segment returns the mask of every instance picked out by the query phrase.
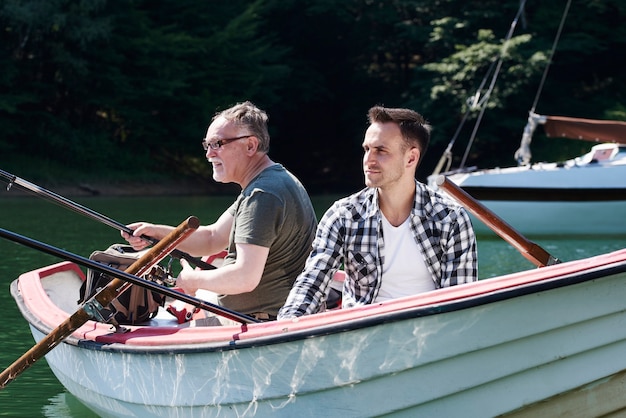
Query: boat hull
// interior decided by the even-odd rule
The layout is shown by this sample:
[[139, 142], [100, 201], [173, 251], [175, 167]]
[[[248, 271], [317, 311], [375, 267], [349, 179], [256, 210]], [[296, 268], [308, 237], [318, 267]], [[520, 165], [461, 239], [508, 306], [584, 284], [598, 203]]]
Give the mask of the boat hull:
[[[592, 202], [514, 201], [486, 200], [481, 203], [522, 234], [529, 236], [579, 236], [598, 235], [609, 236], [626, 235], [626, 218], [622, 214], [626, 213], [626, 201]], [[488, 226], [474, 216], [470, 214], [475, 232], [479, 235], [491, 235], [495, 234]]]
[[[611, 403], [596, 401], [603, 393], [582, 397], [592, 388], [603, 388], [602, 384], [626, 369], [626, 250], [602, 257], [562, 264], [405, 298], [379, 305], [320, 314], [298, 320], [199, 330], [164, 327], [148, 332], [138, 327], [123, 335], [102, 333], [92, 321], [45, 356], [55, 375], [70, 392], [101, 416], [221, 417], [226, 416], [377, 416], [381, 415], [408, 416], [483, 417], [522, 412], [567, 393], [582, 410], [573, 408], [567, 416], [601, 415], [626, 406], [626, 398], [622, 395]], [[45, 319], [21, 300], [31, 291], [14, 283], [12, 291], [30, 325], [34, 337], [37, 341], [50, 331]], [[186, 338], [185, 333], [204, 333], [205, 337]], [[179, 337], [180, 344], [170, 344]]]
[[[626, 235], [626, 217], [621, 215], [626, 212], [626, 163], [619, 165], [604, 165], [599, 163], [579, 166], [565, 166], [553, 163], [527, 166], [453, 173], [444, 173], [449, 179], [521, 233], [527, 235]], [[473, 217], [473, 226], [479, 235], [494, 235], [493, 231], [482, 222]], [[430, 185], [434, 187], [437, 180], [433, 177], [428, 179]]]

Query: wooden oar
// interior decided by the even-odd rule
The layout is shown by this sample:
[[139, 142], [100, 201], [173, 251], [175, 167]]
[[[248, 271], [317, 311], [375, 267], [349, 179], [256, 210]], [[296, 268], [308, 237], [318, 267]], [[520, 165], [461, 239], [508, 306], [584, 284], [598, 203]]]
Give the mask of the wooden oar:
[[254, 323], [262, 322], [261, 321], [241, 313], [203, 300], [178, 291], [173, 288], [168, 287], [119, 270], [110, 266], [72, 253], [39, 241], [0, 228], [0, 237], [8, 239], [12, 241], [62, 259], [73, 262], [79, 265], [125, 281], [144, 288], [187, 303], [197, 308], [205, 310], [243, 324]]
[[[77, 329], [90, 319], [88, 302], [67, 319], [40, 341], [0, 374], [0, 390], [5, 387], [27, 368], [41, 358]], [[169, 234], [129, 267], [125, 272], [131, 274], [141, 275], [148, 271], [153, 265], [159, 262], [169, 254], [176, 246], [190, 235], [199, 225], [198, 218], [190, 217], [177, 227]], [[109, 284], [94, 295], [90, 301], [94, 307], [102, 308], [106, 306], [131, 285], [120, 279], [113, 279]]]
[[[93, 210], [37, 185], [27, 181], [12, 174], [0, 169], [0, 176], [8, 180], [7, 190], [9, 190], [14, 184], [24, 189], [63, 207], [67, 208], [80, 214], [96, 220], [106, 225], [114, 228], [118, 230], [132, 235], [133, 231], [125, 225], [101, 214]], [[215, 267], [179, 250], [175, 249], [170, 253], [177, 258], [183, 258], [191, 264], [202, 269], [214, 269]], [[158, 241], [150, 237], [142, 236], [141, 238], [154, 245]]]
[[526, 238], [485, 206], [455, 184], [446, 177], [444, 175], [437, 177], [436, 184], [466, 207], [471, 213], [484, 223], [502, 238], [514, 247], [527, 259], [538, 267], [542, 267], [554, 264], [559, 263], [559, 260], [551, 255], [541, 247]]

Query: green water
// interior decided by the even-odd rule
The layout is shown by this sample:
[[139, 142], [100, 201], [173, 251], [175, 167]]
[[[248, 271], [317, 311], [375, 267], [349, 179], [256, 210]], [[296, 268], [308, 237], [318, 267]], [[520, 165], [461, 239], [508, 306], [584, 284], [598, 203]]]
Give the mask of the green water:
[[[86, 257], [94, 250], [103, 249], [116, 242], [122, 242], [118, 230], [37, 197], [7, 197], [7, 193], [0, 191], [0, 228], [13, 232]], [[43, 360], [39, 360], [0, 392], [0, 417], [91, 417], [95, 416], [62, 387]], [[10, 283], [22, 272], [62, 260], [0, 238], [0, 369], [3, 370], [30, 348], [34, 343], [26, 322], [22, 317], [9, 293]], [[227, 208], [235, 197], [136, 198], [89, 198], [75, 199], [80, 204], [124, 224], [140, 220], [177, 225], [191, 215], [196, 215], [204, 223], [210, 223]], [[553, 255], [565, 261], [583, 258], [626, 247], [626, 237], [609, 237], [595, 236], [570, 238], [556, 237], [529, 237]], [[513, 247], [496, 237], [478, 237], [480, 279], [488, 278], [520, 270], [534, 268], [532, 264], [520, 255]], [[319, 216], [337, 196], [325, 196], [312, 199]], [[163, 390], [168, 390], [167, 382], [162, 382]]]

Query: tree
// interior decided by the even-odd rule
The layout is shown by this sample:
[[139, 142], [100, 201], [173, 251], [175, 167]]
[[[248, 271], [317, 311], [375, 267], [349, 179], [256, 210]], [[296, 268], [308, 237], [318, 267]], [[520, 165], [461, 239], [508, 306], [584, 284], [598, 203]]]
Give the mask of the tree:
[[[618, 2], [596, 3], [573, 1], [552, 64], [548, 67], [551, 48], [564, 11], [565, 2], [547, 4], [528, 2], [514, 35], [507, 43], [503, 42], [506, 31], [501, 25], [499, 34], [490, 28], [497, 27], [493, 22], [473, 18], [464, 20], [446, 18], [434, 23], [432, 40], [449, 44], [454, 40], [454, 48], [447, 48], [448, 56], [439, 57], [416, 70], [414, 91], [418, 93], [409, 102], [409, 106], [422, 105], [436, 128], [432, 149], [439, 151], [430, 160], [430, 171], [447, 143], [453, 136], [468, 108], [468, 101], [473, 97], [485, 75], [493, 75], [488, 70], [493, 62], [502, 54], [503, 64], [473, 145], [467, 165], [494, 166], [514, 164], [513, 155], [518, 146], [529, 109], [537, 105], [536, 111], [551, 114], [597, 118], [619, 115], [618, 109], [623, 109], [618, 100], [606, 99], [614, 92], [625, 92], [621, 77], [615, 77], [615, 71], [624, 59], [622, 54], [616, 54], [624, 45], [624, 5]], [[539, 159], [570, 158], [583, 152], [585, 148], [575, 142], [560, 143], [535, 141], [533, 145], [539, 152], [534, 153]], [[475, 109], [459, 138], [466, 140], [456, 145], [458, 165], [479, 113]], [[540, 80], [545, 70], [549, 70], [543, 90], [539, 90]], [[611, 65], [598, 65], [590, 60], [590, 56], [603, 61]], [[513, 21], [516, 10], [509, 10], [509, 21]], [[534, 104], [535, 97], [541, 100]], [[595, 107], [588, 103], [598, 103]]]
[[[468, 111], [468, 118], [453, 149], [458, 165], [479, 114], [467, 106], [483, 79], [490, 85], [492, 64], [502, 55], [502, 64], [473, 143], [466, 165], [510, 165], [550, 56], [550, 51], [566, 2], [527, 1], [505, 50], [503, 45], [521, 1], [477, 0], [238, 0], [224, 2], [121, 0], [5, 0], [0, 6], [0, 129], [0, 162], [35, 180], [108, 177], [114, 179], [208, 178], [211, 173], [198, 144], [214, 112], [242, 100], [251, 100], [270, 113], [271, 156], [298, 175], [311, 193], [353, 191], [362, 186], [361, 147], [369, 107], [376, 104], [411, 107], [423, 114], [434, 126], [432, 143], [417, 177], [423, 179], [429, 174]], [[625, 119], [623, 76], [626, 4], [617, 0], [593, 1], [574, 0], [537, 104], [538, 113]], [[581, 144], [534, 140], [532, 153], [539, 158], [564, 158], [581, 149]]]
[[265, 2], [234, 1], [209, 7], [190, 1], [98, 1], [77, 3], [70, 0], [38, 1], [7, 1], [0, 12], [4, 35], [2, 60], [7, 64], [1, 88], [0, 123], [10, 134], [0, 145], [6, 151], [38, 161], [39, 178], [119, 171], [125, 175], [143, 170], [148, 175], [176, 170], [192, 174], [207, 169], [199, 145], [202, 134], [218, 105], [250, 98], [261, 98], [271, 104], [277, 100], [276, 90], [287, 68], [280, 63], [285, 50], [273, 46], [271, 37], [260, 34], [258, 16]]

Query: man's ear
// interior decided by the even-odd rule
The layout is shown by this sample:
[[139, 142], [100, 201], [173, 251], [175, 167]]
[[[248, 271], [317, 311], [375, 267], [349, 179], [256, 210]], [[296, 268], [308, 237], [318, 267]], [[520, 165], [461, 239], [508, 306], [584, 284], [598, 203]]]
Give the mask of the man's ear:
[[259, 145], [259, 141], [257, 137], [255, 136], [251, 136], [247, 138], [246, 150], [249, 155], [252, 155], [256, 153]]
[[412, 147], [409, 151], [409, 156], [407, 162], [407, 166], [415, 166], [419, 163], [421, 154], [420, 150], [416, 147]]

